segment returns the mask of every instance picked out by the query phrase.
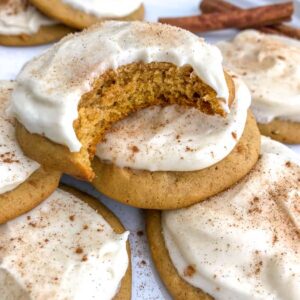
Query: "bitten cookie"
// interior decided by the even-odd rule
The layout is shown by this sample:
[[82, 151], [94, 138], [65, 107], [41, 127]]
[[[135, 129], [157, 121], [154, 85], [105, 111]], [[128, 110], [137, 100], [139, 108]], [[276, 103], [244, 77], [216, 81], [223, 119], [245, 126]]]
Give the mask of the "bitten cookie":
[[26, 214], [0, 226], [0, 291], [3, 299], [59, 299], [98, 299], [131, 300], [131, 273], [129, 244], [127, 240], [129, 233], [125, 231], [118, 219], [107, 208], [91, 197], [69, 188], [57, 189], [52, 195], [36, 208]]
[[[78, 34], [68, 36], [40, 56], [27, 63], [17, 78], [17, 86], [13, 93], [10, 111], [18, 118], [17, 138], [25, 154], [46, 166], [52, 167], [76, 177], [87, 180], [92, 180], [94, 176], [91, 163], [96, 151], [97, 144], [103, 140], [105, 132], [115, 123], [134, 112], [150, 106], [176, 104], [185, 107], [192, 107], [207, 114], [226, 116], [235, 97], [235, 89], [232, 76], [223, 71], [221, 54], [217, 48], [206, 43], [198, 37], [187, 31], [158, 23], [109, 21], [90, 28]], [[31, 143], [37, 147], [30, 147]]]
[[30, 46], [44, 44], [56, 41], [60, 39], [74, 30], [44, 16], [26, 1], [20, 0], [9, 0], [0, 2], [0, 45], [11, 46]]
[[47, 170], [41, 167], [37, 162], [33, 161], [25, 156], [17, 143], [15, 135], [15, 122], [13, 118], [7, 116], [6, 111], [11, 93], [15, 85], [12, 82], [0, 81], [0, 224], [12, 219], [30, 210], [38, 205], [46, 198], [57, 188], [61, 174], [59, 171]]
[[126, 21], [143, 20], [144, 16], [144, 6], [141, 0], [115, 0], [111, 1], [101, 0], [90, 1], [80, 0], [53, 0], [50, 2], [47, 0], [31, 0], [29, 1], [47, 15], [69, 26], [80, 29], [86, 28], [96, 23], [107, 20], [115, 20]]
[[225, 64], [243, 78], [250, 89], [252, 94], [252, 109], [257, 119], [261, 133], [279, 141], [292, 144], [300, 144], [300, 87], [299, 83], [300, 61], [300, 42], [290, 38], [280, 36], [264, 34], [253, 30], [248, 30], [240, 33], [230, 42], [221, 42], [217, 44], [221, 50], [224, 57]]
[[96, 176], [92, 183], [99, 191], [112, 198], [129, 205], [147, 209], [173, 209], [186, 207], [201, 201], [222, 191], [233, 185], [250, 171], [258, 159], [260, 146], [260, 134], [252, 113], [248, 111], [251, 101], [249, 90], [242, 81], [234, 76], [235, 98], [230, 108], [230, 112], [224, 117], [204, 114], [194, 109], [175, 106], [149, 108], [139, 112], [116, 124], [112, 128], [105, 136], [104, 141], [98, 145], [93, 166]]
[[147, 233], [153, 260], [162, 279], [174, 299], [187, 299], [192, 300], [207, 299], [299, 299], [300, 293], [299, 221], [300, 171], [299, 158], [285, 146], [263, 136], [261, 156], [258, 162], [251, 172], [235, 186], [203, 202], [184, 209], [161, 212], [155, 211], [147, 211]]

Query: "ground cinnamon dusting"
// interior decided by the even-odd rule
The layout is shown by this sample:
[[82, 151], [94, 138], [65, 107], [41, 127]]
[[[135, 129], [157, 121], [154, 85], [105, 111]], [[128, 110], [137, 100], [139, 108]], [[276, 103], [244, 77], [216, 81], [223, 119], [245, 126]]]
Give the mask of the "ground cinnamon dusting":
[[86, 256], [85, 254], [82, 258], [82, 262], [84, 262], [88, 260], [87, 254]]
[[133, 145], [131, 149], [133, 153], [138, 153], [140, 151], [138, 147], [134, 145], [134, 147]]
[[81, 247], [77, 247], [79, 248], [76, 248], [75, 253], [78, 254], [82, 254], [83, 253], [83, 249]]
[[195, 273], [196, 272], [195, 268], [191, 265], [190, 265], [186, 267], [184, 271], [184, 276], [188, 277], [192, 277]]

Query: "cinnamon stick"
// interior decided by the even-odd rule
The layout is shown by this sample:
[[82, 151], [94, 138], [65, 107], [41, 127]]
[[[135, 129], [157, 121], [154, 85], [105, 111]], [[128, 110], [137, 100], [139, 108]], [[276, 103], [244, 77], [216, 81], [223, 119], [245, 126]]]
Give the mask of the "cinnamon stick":
[[[241, 10], [241, 8], [237, 6], [222, 0], [203, 0], [200, 4], [200, 8], [203, 13], [228, 12], [230, 12], [236, 10]], [[265, 33], [283, 35], [294, 38], [300, 40], [300, 29], [292, 27], [287, 25], [280, 24], [278, 25], [273, 25], [260, 27], [254, 26], [254, 28]]]
[[273, 24], [278, 24], [284, 21], [290, 20], [293, 13], [293, 4], [289, 2], [290, 3], [276, 4], [241, 10], [234, 10], [229, 13], [227, 12], [204, 14], [198, 16], [194, 16], [174, 18], [163, 18], [159, 19], [159, 22], [177, 26], [195, 32], [204, 32], [229, 28], [250, 28], [256, 26], [261, 26]]

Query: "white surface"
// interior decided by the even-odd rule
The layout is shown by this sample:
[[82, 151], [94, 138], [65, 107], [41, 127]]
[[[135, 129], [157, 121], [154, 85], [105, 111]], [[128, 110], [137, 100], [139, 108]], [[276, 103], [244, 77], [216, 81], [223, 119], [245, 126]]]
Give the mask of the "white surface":
[[[145, 233], [144, 229], [143, 212], [139, 210], [119, 204], [101, 195], [97, 192], [88, 184], [79, 182], [66, 176], [62, 181], [87, 192], [92, 195], [101, 200], [118, 215], [127, 229], [131, 231], [130, 239], [132, 248], [133, 280], [133, 291], [132, 300], [138, 300], [142, 299], [147, 300], [166, 300], [171, 299], [162, 285], [152, 264], [149, 254], [149, 250], [146, 241], [145, 234], [140, 237], [137, 233], [140, 229]], [[0, 46], [0, 79], [14, 79], [23, 64], [31, 58], [40, 53], [49, 46], [45, 46], [26, 48], [10, 48]], [[197, 14], [199, 1], [197, 0], [145, 0], [146, 12], [146, 19], [150, 21], [155, 21], [158, 16], [175, 16]], [[233, 36], [235, 30], [227, 30], [203, 35], [211, 42], [215, 42], [221, 39], [227, 39]], [[281, 2], [283, 1], [259, 0], [251, 1], [247, 0], [241, 1], [235, 0], [236, 4], [247, 6], [256, 4], [260, 5], [272, 2]], [[300, 146], [293, 146], [292, 148], [300, 154]], [[298, 18], [294, 18], [294, 24], [299, 26], [300, 22]], [[297, 8], [300, 7], [300, 0], [297, 0]]]

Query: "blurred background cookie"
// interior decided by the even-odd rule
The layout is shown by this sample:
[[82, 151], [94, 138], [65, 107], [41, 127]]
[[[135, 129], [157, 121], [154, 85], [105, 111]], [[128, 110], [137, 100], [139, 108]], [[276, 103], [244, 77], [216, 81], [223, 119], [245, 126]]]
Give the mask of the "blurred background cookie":
[[33, 4], [45, 14], [69, 26], [80, 29], [88, 27], [96, 23], [107, 20], [122, 20], [126, 21], [143, 20], [144, 16], [144, 6], [141, 0], [92, 0], [88, 1], [84, 0], [29, 0]]
[[224, 59], [225, 65], [237, 73], [244, 79], [252, 94], [252, 109], [257, 119], [259, 127], [262, 133], [275, 139], [286, 143], [295, 144], [300, 143], [300, 87], [298, 82], [300, 70], [300, 43], [298, 40], [276, 35], [265, 34], [254, 30], [249, 30], [239, 33], [232, 41], [226, 42], [220, 42], [216, 45], [221, 49]]
[[0, 45], [13, 46], [30, 46], [44, 44], [56, 41], [74, 30], [61, 24], [57, 21], [47, 17], [41, 13], [33, 6], [29, 4], [29, 1], [25, 0], [6, 0], [0, 2]]

